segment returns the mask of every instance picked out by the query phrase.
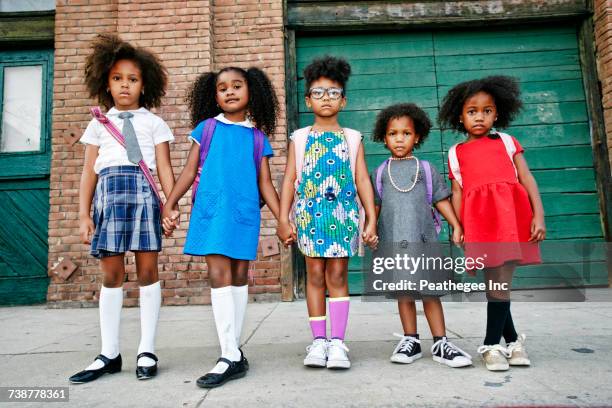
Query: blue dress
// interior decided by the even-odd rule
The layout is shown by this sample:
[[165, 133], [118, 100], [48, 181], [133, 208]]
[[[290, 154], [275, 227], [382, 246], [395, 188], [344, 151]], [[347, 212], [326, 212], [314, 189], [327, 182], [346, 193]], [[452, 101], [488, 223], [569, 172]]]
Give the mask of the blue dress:
[[[184, 249], [184, 254], [195, 255], [217, 254], [240, 260], [255, 260], [260, 229], [259, 191], [253, 154], [254, 142], [253, 129], [241, 125], [225, 123], [218, 121], [212, 139], [209, 152], [203, 167], [195, 201], [192, 209], [189, 227]], [[203, 121], [191, 132], [191, 138], [199, 144], [202, 136]], [[266, 136], [264, 140], [263, 156], [268, 157], [273, 155], [272, 148]]]

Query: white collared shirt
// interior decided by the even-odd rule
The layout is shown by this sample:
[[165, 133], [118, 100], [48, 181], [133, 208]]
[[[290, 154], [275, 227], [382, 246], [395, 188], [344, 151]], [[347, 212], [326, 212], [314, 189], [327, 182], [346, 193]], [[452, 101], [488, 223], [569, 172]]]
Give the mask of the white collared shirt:
[[[256, 126], [247, 118], [241, 122], [233, 122], [225, 117], [224, 113], [220, 113], [214, 118], [219, 121], [226, 124], [242, 126], [248, 128], [253, 128]], [[189, 137], [189, 139], [193, 142], [200, 144], [199, 141], [194, 138], [192, 133]]]
[[[131, 119], [145, 163], [151, 170], [156, 170], [155, 147], [159, 143], [175, 141], [171, 130], [165, 121], [142, 106], [136, 110], [130, 110], [134, 115]], [[98, 156], [93, 169], [97, 174], [104, 168], [114, 166], [135, 165], [128, 160], [126, 149], [119, 144], [103, 125], [99, 123], [96, 119], [92, 119], [88, 125], [80, 140], [81, 143], [99, 146]], [[119, 118], [120, 111], [113, 107], [105, 115], [122, 132], [124, 119]]]
[[224, 114], [225, 113], [220, 113], [214, 118], [221, 122], [226, 124], [230, 124], [237, 125], [249, 128], [253, 128], [255, 124], [253, 124], [248, 117], [244, 121], [240, 122], [233, 122], [226, 118]]

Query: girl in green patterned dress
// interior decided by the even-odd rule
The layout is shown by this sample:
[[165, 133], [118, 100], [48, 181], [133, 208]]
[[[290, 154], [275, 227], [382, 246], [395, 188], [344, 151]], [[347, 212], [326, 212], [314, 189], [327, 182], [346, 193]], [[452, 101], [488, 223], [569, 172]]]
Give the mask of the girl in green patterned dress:
[[[357, 253], [362, 241], [371, 246], [376, 246], [378, 239], [376, 232], [376, 220], [373, 189], [368, 175], [360, 133], [354, 130], [341, 127], [338, 123], [338, 114], [346, 104], [344, 89], [350, 73], [350, 66], [345, 60], [327, 56], [314, 60], [304, 71], [306, 86], [305, 105], [314, 112], [315, 120], [312, 126], [296, 130], [292, 135], [282, 189], [280, 215], [277, 234], [286, 246], [297, 241], [300, 251], [305, 255], [307, 274], [307, 302], [310, 324], [314, 340], [304, 361], [305, 366], [344, 369], [351, 367], [344, 340], [349, 308], [348, 285], [348, 259]], [[329, 340], [326, 331], [326, 310], [325, 297], [326, 289], [329, 294], [329, 310], [331, 334]]]

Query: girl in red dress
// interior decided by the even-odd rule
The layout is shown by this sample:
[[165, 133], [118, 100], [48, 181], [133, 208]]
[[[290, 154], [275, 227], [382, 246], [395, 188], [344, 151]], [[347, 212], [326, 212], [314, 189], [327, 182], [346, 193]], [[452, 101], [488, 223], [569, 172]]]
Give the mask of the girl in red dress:
[[[522, 106], [519, 87], [515, 79], [503, 76], [492, 76], [458, 84], [445, 96], [439, 115], [439, 120], [442, 127], [466, 133], [467, 137], [465, 141], [454, 146], [449, 150], [449, 175], [452, 185], [452, 204], [464, 227], [465, 257], [479, 257], [486, 253], [484, 274], [487, 285], [487, 325], [484, 345], [478, 349], [488, 369], [494, 371], [508, 370], [509, 365], [529, 365], [530, 361], [524, 347], [525, 335], [517, 336], [510, 311], [510, 290], [513, 273], [517, 265], [541, 263], [538, 242], [545, 238], [544, 211], [536, 182], [526, 163], [520, 143], [512, 136], [498, 132], [494, 128], [506, 128], [517, 115]], [[500, 343], [502, 334], [506, 343], [505, 348]]]

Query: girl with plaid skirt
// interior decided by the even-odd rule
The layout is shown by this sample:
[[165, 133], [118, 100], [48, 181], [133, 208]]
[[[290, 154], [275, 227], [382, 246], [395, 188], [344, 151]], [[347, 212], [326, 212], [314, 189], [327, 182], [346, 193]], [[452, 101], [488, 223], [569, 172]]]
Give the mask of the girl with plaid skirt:
[[[249, 365], [239, 346], [248, 297], [248, 275], [249, 261], [256, 259], [260, 225], [260, 202], [265, 202], [276, 218], [278, 214], [279, 199], [271, 180], [268, 158], [274, 153], [265, 133], [270, 134], [275, 130], [278, 107], [276, 95], [269, 79], [260, 69], [228, 67], [216, 72], [202, 74], [195, 82], [188, 97], [194, 129], [189, 137], [193, 143], [188, 155], [187, 162], [164, 208], [163, 227], [169, 232], [178, 225], [178, 212], [172, 208], [193, 184], [192, 196], [193, 204], [184, 250], [185, 254], [205, 256], [211, 285], [211, 302], [222, 356], [208, 373], [197, 380], [197, 385], [203, 388], [217, 387], [230, 380], [246, 376]], [[195, 186], [199, 174], [199, 183]]]
[[[84, 383], [92, 381], [107, 373], [121, 372], [122, 359], [119, 349], [120, 314], [123, 302], [122, 284], [125, 277], [125, 252], [134, 251], [140, 294], [141, 336], [136, 363], [136, 378], [141, 379], [151, 378], [157, 374], [157, 358], [154, 353], [155, 336], [161, 301], [161, 290], [158, 278], [158, 253], [161, 249], [161, 203], [138, 164], [142, 160], [149, 169], [156, 170], [164, 193], [168, 195], [175, 184], [170, 161], [169, 144], [175, 138], [166, 123], [147, 109], [159, 106], [167, 83], [166, 71], [157, 57], [145, 49], [137, 48], [113, 35], [100, 35], [92, 45], [93, 51], [86, 60], [85, 80], [90, 96], [97, 99], [107, 110], [107, 118], [124, 135], [126, 147], [122, 146], [104, 125], [95, 119], [91, 120], [80, 141], [86, 145], [84, 165], [80, 183], [79, 204], [79, 230], [81, 241], [91, 245], [91, 254], [99, 259], [103, 275], [103, 283], [99, 297], [99, 308], [102, 346], [100, 355], [84, 370], [70, 377], [72, 383]], [[93, 218], [89, 215], [93, 201]]]

